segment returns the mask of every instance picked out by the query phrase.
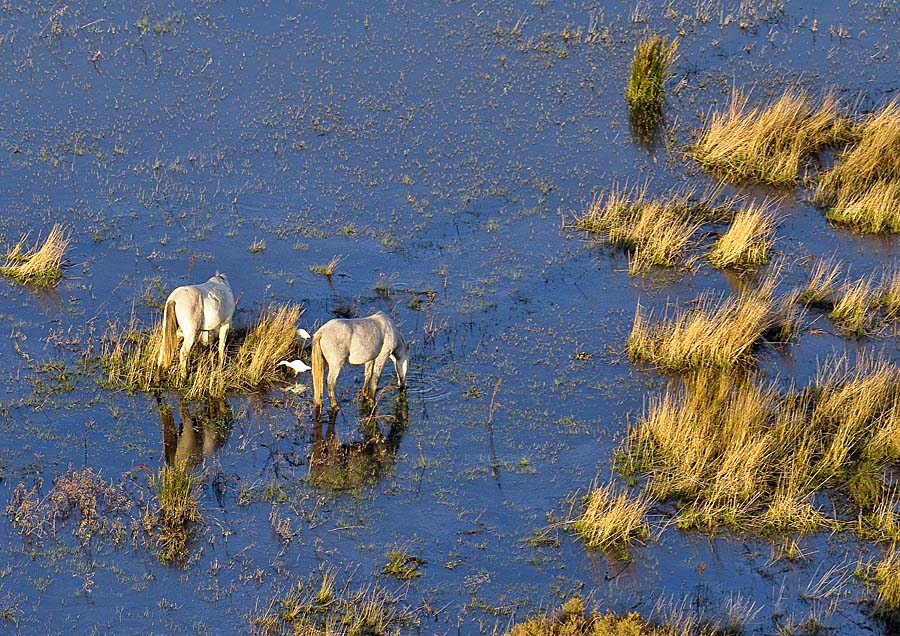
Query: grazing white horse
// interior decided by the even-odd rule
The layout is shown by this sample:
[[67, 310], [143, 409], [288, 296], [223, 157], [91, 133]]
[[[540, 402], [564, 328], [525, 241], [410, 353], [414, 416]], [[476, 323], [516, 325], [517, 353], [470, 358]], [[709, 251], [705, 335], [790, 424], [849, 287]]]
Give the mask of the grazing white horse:
[[407, 344], [398, 330], [387, 315], [380, 311], [368, 317], [352, 319], [333, 319], [324, 324], [313, 336], [311, 350], [311, 366], [314, 392], [314, 405], [320, 409], [323, 402], [324, 362], [328, 362], [328, 391], [332, 409], [339, 408], [335, 393], [335, 386], [343, 363], [365, 365], [363, 395], [374, 400], [380, 375], [388, 358], [392, 359], [401, 390], [405, 385], [409, 353]]
[[218, 336], [219, 364], [224, 363], [226, 337], [235, 307], [235, 301], [226, 275], [218, 272], [206, 282], [198, 285], [180, 286], [173, 290], [166, 301], [163, 316], [163, 330], [157, 362], [158, 369], [168, 367], [174, 354], [179, 337], [183, 337], [183, 342], [179, 352], [180, 374], [182, 378], [186, 377], [188, 357], [199, 332], [203, 343], [207, 345], [210, 332], [216, 332]]

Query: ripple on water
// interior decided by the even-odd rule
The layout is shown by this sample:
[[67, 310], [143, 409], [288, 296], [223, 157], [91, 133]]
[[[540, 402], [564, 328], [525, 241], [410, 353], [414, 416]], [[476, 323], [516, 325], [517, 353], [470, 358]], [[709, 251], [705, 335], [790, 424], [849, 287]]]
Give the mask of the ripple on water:
[[407, 375], [407, 393], [420, 401], [430, 402], [441, 401], [452, 395], [445, 378], [435, 374], [421, 373]]

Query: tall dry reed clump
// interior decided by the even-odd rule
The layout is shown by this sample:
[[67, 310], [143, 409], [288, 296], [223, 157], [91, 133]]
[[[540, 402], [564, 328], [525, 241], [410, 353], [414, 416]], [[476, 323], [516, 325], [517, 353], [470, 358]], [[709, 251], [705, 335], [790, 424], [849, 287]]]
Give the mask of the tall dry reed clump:
[[649, 199], [645, 187], [631, 191], [614, 190], [595, 199], [586, 213], [574, 221], [577, 228], [602, 236], [609, 243], [630, 252], [630, 273], [635, 274], [645, 272], [654, 266], [675, 266], [684, 262], [687, 249], [703, 221], [720, 219], [723, 215], [723, 207], [714, 206], [711, 202], [717, 193], [710, 193], [695, 201], [693, 191], [672, 195], [669, 200]]
[[646, 520], [646, 514], [653, 502], [652, 498], [642, 494], [635, 497], [629, 496], [627, 492], [617, 490], [613, 483], [602, 486], [594, 485], [585, 499], [583, 510], [571, 523], [573, 531], [579, 535], [588, 547], [602, 550], [621, 549], [633, 542], [643, 540], [650, 533]]
[[0, 273], [9, 278], [19, 283], [31, 286], [37, 289], [43, 289], [55, 286], [62, 278], [62, 267], [64, 255], [69, 243], [69, 239], [65, 234], [61, 226], [56, 223], [51, 230], [41, 247], [26, 251], [24, 246], [28, 236], [22, 237], [19, 241], [7, 255], [5, 266], [0, 267]]
[[720, 268], [747, 269], [764, 264], [768, 261], [771, 248], [774, 242], [774, 232], [777, 224], [771, 210], [771, 203], [765, 202], [761, 204], [753, 204], [739, 210], [736, 214], [728, 230], [715, 243], [709, 255], [710, 260], [714, 266]]
[[841, 156], [832, 170], [822, 176], [816, 199], [828, 208], [827, 219], [845, 224], [866, 232], [900, 232], [900, 98], [894, 98], [883, 110], [870, 116], [859, 128], [859, 141]]
[[672, 75], [671, 67], [677, 59], [677, 42], [654, 35], [636, 45], [625, 95], [633, 121], [643, 124], [650, 124], [659, 119], [664, 101], [664, 87], [666, 82]]
[[[681, 527], [710, 530], [722, 525], [738, 530], [813, 531], [843, 523], [880, 538], [889, 538], [888, 530], [896, 527], [893, 515], [877, 514], [885, 505], [883, 487], [887, 468], [900, 462], [900, 382], [897, 368], [881, 360], [862, 359], [853, 367], [845, 359], [831, 360], [820, 372], [813, 387], [780, 395], [775, 386], [751, 377], [732, 377], [699, 373], [686, 378], [683, 386], [674, 386], [650, 403], [643, 417], [630, 429], [628, 441], [618, 460], [622, 472], [646, 474], [648, 493], [662, 500], [677, 500], [681, 504], [677, 519]], [[843, 520], [828, 517], [821, 497], [827, 492], [839, 492], [857, 506], [856, 514], [851, 510]], [[897, 504], [896, 499], [890, 502], [891, 511]]]
[[690, 150], [690, 154], [706, 169], [732, 182], [757, 182], [778, 185], [796, 185], [801, 167], [819, 148], [841, 142], [849, 137], [849, 128], [841, 116], [838, 102], [828, 95], [816, 109], [804, 93], [789, 89], [774, 103], [765, 107], [750, 107], [747, 96], [737, 90], [733, 93], [728, 110], [711, 116], [696, 145]]
[[766, 340], [785, 341], [794, 332], [798, 318], [794, 308], [795, 298], [790, 296], [780, 300], [774, 299], [774, 289], [777, 275], [771, 275], [756, 290], [750, 290], [736, 297], [721, 298], [708, 295], [701, 296], [692, 310], [680, 310], [658, 322], [653, 322], [651, 316], [638, 304], [632, 330], [625, 345], [632, 361], [645, 362], [667, 371], [680, 372], [701, 369], [730, 369], [750, 366], [754, 348]]
[[300, 306], [285, 305], [266, 309], [235, 350], [231, 346], [223, 366], [219, 364], [214, 346], [204, 350], [197, 346], [192, 354], [186, 379], [180, 379], [176, 370], [159, 372], [156, 367], [161, 331], [159, 325], [144, 331], [133, 321], [124, 328], [112, 323], [104, 336], [101, 360], [107, 381], [111, 386], [131, 391], [147, 391], [155, 387], [167, 387], [179, 390], [189, 399], [204, 397], [221, 397], [230, 392], [243, 392], [257, 390], [281, 377], [275, 366], [281, 360], [297, 356], [299, 349], [296, 334], [296, 324], [303, 310]]

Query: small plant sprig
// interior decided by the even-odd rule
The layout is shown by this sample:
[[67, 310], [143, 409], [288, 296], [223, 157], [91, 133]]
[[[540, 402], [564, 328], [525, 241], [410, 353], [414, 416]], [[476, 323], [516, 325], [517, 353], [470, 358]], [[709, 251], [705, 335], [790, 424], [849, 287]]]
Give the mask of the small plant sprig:
[[661, 111], [664, 101], [664, 84], [672, 76], [671, 67], [677, 59], [677, 41], [670, 42], [665, 38], [653, 35], [637, 45], [625, 94], [633, 122], [644, 125], [651, 125], [661, 118]]

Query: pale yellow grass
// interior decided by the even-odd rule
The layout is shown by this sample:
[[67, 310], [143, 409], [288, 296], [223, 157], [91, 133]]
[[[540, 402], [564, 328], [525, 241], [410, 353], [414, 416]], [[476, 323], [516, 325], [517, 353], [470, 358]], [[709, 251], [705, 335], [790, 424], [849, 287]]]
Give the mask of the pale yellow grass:
[[40, 289], [54, 286], [62, 277], [62, 265], [65, 252], [69, 244], [69, 239], [65, 234], [61, 226], [56, 224], [52, 228], [46, 239], [40, 247], [26, 252], [25, 243], [29, 237], [23, 237], [19, 241], [7, 255], [6, 264], [0, 268], [0, 273], [20, 283]]
[[873, 304], [877, 300], [876, 287], [873, 279], [871, 277], [845, 283], [839, 291], [830, 316], [843, 332], [858, 336], [865, 335], [871, 331], [873, 324]]
[[618, 490], [612, 482], [602, 486], [595, 485], [587, 496], [584, 509], [580, 515], [572, 521], [572, 528], [582, 539], [588, 547], [604, 550], [626, 547], [630, 543], [644, 539], [650, 533], [645, 516], [652, 503], [652, 499], [643, 494], [632, 497], [625, 491]]
[[842, 265], [833, 258], [829, 258], [817, 261], [810, 274], [806, 285], [799, 295], [799, 300], [804, 304], [810, 306], [818, 306], [831, 304], [838, 288], [837, 282], [842, 272]]
[[702, 166], [733, 182], [748, 181], [784, 185], [796, 184], [802, 166], [818, 149], [845, 137], [847, 133], [837, 100], [829, 96], [824, 98], [818, 107], [813, 106], [808, 96], [796, 90], [789, 90], [769, 106], [750, 106], [746, 95], [738, 91], [733, 92], [729, 107], [726, 111], [713, 114], [691, 153]]
[[709, 258], [713, 265], [720, 268], [729, 268], [746, 269], [767, 263], [774, 240], [774, 233], [777, 223], [771, 211], [771, 202], [766, 202], [761, 204], [753, 204], [739, 210], [726, 233], [717, 240], [712, 249]]

